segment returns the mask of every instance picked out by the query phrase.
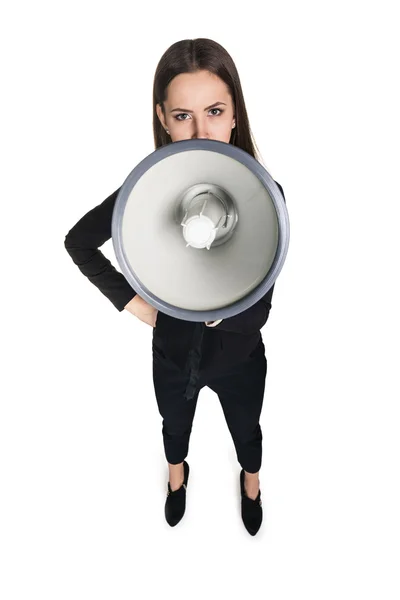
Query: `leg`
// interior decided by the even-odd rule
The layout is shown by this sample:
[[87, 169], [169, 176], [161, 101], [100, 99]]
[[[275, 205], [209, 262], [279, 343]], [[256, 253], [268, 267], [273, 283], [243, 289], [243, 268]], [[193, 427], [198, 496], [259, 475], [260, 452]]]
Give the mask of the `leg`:
[[262, 341], [247, 360], [219, 375], [214, 377], [207, 382], [208, 387], [217, 393], [223, 410], [226, 421], [234, 442], [238, 460], [245, 472], [245, 485], [249, 495], [254, 495], [258, 489], [258, 473], [261, 467], [262, 453], [262, 433], [259, 421], [263, 402], [267, 364]]
[[159, 412], [163, 419], [162, 433], [166, 458], [169, 464], [170, 474], [172, 479], [170, 484], [174, 485], [174, 479], [183, 477], [183, 462], [188, 453], [190, 435], [198, 397], [200, 391], [198, 388], [192, 400], [187, 401], [184, 396], [186, 388], [188, 375], [165, 357], [161, 350], [153, 347], [153, 381]]

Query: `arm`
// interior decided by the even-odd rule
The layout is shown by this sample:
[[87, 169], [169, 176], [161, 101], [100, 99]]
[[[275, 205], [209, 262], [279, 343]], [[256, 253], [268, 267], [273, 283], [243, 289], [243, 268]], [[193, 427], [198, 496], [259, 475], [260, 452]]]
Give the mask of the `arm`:
[[123, 311], [126, 305], [132, 300], [136, 293], [122, 274], [116, 270], [111, 263], [98, 248], [111, 238], [112, 215], [119, 188], [105, 200], [82, 217], [66, 235], [64, 243], [66, 249], [73, 261], [84, 275], [111, 301], [118, 311]]
[[[208, 325], [222, 330], [245, 334], [249, 334], [257, 332], [264, 326], [268, 319], [269, 313], [272, 306], [272, 298], [275, 283], [266, 294], [250, 308], [232, 317], [224, 319], [220, 322], [216, 321], [212, 325]], [[284, 201], [286, 202], [282, 186], [277, 182], [275, 181], [282, 194]]]
[[221, 320], [218, 324], [214, 325], [215, 329], [229, 331], [237, 333], [248, 334], [254, 333], [260, 330], [265, 324], [268, 318], [271, 307], [271, 301], [273, 293], [274, 284], [267, 293], [258, 301], [254, 305], [237, 315]]

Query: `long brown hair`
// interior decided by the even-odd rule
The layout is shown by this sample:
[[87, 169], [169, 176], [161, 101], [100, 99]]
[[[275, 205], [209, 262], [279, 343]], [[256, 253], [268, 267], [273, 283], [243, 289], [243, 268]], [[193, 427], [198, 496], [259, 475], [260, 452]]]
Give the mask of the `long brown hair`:
[[169, 47], [160, 59], [155, 72], [153, 87], [153, 129], [155, 149], [172, 142], [170, 138], [164, 129], [157, 115], [156, 108], [158, 102], [161, 106], [165, 116], [164, 102], [166, 98], [168, 85], [175, 76], [182, 73], [191, 73], [201, 70], [206, 70], [218, 76], [228, 86], [233, 102], [236, 125], [231, 134], [230, 143], [246, 151], [260, 162], [261, 156], [251, 131], [239, 76], [234, 61], [226, 50], [219, 44], [211, 39], [203, 38], [180, 40]]

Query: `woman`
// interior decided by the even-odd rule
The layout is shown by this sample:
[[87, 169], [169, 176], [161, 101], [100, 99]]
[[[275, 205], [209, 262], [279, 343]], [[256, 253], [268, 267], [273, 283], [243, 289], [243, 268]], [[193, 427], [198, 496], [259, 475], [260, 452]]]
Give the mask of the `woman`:
[[[236, 316], [214, 322], [196, 323], [170, 317], [154, 308], [136, 294], [127, 281], [99, 251], [99, 247], [110, 238], [113, 209], [120, 187], [114, 193], [80, 219], [65, 237], [65, 247], [80, 270], [114, 305], [119, 311], [126, 310], [153, 327], [153, 379], [158, 408], [163, 420], [162, 432], [169, 474], [165, 513], [166, 520], [172, 527], [180, 521], [185, 511], [189, 466], [186, 460], [193, 419], [200, 389], [207, 385], [218, 395], [236, 450], [238, 461], [242, 468], [240, 472], [241, 512], [244, 525], [251, 536], [256, 534], [262, 522], [261, 492], [259, 483], [262, 449], [262, 436], [259, 420], [262, 406], [267, 366], [260, 328], [267, 322], [274, 287], [253, 306]], [[255, 146], [253, 142], [238, 73], [231, 57], [222, 46], [211, 40], [201, 38], [176, 42], [162, 55], [156, 70], [153, 89], [153, 127], [155, 148], [177, 141], [198, 138], [211, 139], [236, 145], [256, 158]]]

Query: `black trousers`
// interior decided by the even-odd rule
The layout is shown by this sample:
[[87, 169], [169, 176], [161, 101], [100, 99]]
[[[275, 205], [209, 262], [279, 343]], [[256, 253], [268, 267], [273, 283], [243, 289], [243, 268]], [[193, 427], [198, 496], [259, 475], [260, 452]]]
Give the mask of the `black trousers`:
[[166, 459], [171, 464], [179, 464], [187, 457], [191, 430], [199, 393], [203, 386], [207, 386], [218, 395], [228, 427], [234, 443], [238, 460], [242, 468], [249, 473], [255, 473], [260, 470], [262, 457], [262, 433], [259, 421], [263, 402], [267, 365], [263, 342], [261, 338], [258, 346], [245, 361], [219, 371], [215, 368], [206, 370], [200, 369], [198, 382], [193, 397], [189, 401], [184, 397], [188, 375], [167, 358], [161, 350], [153, 346], [153, 382], [159, 411], [163, 419], [162, 428], [163, 439]]

